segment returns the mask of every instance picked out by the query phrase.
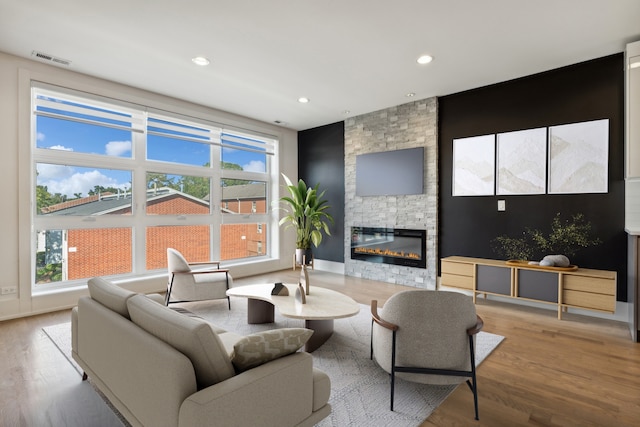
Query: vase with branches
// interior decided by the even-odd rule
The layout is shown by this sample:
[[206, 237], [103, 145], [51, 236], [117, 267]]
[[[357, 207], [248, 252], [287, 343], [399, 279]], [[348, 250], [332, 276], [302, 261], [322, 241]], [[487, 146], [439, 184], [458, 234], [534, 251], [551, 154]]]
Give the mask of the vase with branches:
[[561, 254], [569, 257], [573, 256], [581, 249], [600, 244], [601, 240], [592, 235], [591, 223], [587, 221], [582, 213], [574, 214], [570, 220], [562, 220], [558, 212], [551, 222], [551, 230], [548, 235], [537, 229], [526, 228], [518, 238], [505, 235], [496, 237], [492, 242], [494, 251], [507, 259], [520, 260], [529, 260], [549, 254]]

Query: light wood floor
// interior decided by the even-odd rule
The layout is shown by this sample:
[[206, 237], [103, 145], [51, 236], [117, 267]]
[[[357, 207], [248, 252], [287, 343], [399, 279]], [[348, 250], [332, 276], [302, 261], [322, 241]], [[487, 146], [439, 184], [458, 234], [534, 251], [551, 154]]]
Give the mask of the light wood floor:
[[[485, 321], [485, 331], [502, 335], [507, 338], [478, 368], [480, 421], [474, 421], [472, 394], [466, 386], [459, 387], [421, 426], [640, 426], [640, 344], [632, 342], [625, 324], [567, 313], [563, 321], [557, 320], [555, 311], [539, 309], [478, 299], [477, 311]], [[0, 323], [0, 426], [116, 426], [120, 424], [103, 402], [82, 383], [78, 374], [42, 331], [42, 327], [69, 321], [69, 310]], [[393, 293], [410, 288], [312, 270], [312, 284], [333, 289], [349, 295], [362, 304], [369, 304], [373, 298], [383, 303]], [[297, 273], [286, 271], [236, 280], [236, 285], [263, 282], [292, 282], [297, 280]]]

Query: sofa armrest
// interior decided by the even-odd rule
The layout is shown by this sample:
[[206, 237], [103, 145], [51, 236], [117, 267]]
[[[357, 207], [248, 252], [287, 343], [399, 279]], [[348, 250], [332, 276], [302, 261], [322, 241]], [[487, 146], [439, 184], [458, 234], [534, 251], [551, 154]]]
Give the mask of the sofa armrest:
[[193, 394], [184, 401], [180, 409], [179, 426], [210, 425], [214, 419], [216, 425], [235, 426], [259, 425], [290, 426], [297, 425], [312, 414], [314, 402], [314, 372], [311, 354], [299, 352], [277, 359], [244, 372]]
[[162, 305], [165, 305], [165, 297], [161, 295], [156, 293], [151, 293], [153, 294], [147, 294], [146, 296], [150, 299]]

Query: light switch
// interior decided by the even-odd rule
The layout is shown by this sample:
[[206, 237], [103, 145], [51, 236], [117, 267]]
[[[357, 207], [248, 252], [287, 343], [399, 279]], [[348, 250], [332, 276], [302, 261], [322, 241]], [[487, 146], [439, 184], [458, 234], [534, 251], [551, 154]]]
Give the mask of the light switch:
[[506, 204], [505, 200], [498, 200], [498, 211], [505, 211], [506, 209]]

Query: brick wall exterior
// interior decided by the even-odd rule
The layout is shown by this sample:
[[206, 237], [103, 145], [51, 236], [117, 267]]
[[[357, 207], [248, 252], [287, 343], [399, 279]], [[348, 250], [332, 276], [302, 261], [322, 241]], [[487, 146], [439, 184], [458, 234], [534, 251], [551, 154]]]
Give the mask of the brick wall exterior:
[[209, 214], [209, 205], [206, 203], [197, 203], [194, 199], [189, 199], [177, 194], [169, 197], [165, 197], [161, 199], [147, 202], [147, 214], [168, 215], [206, 214]]
[[187, 260], [191, 262], [204, 261], [210, 261], [210, 244], [209, 233], [210, 227], [206, 225], [196, 225], [192, 226], [170, 226], [148, 227], [146, 230], [146, 268], [149, 270], [163, 268], [167, 268], [167, 257], [166, 248], [170, 247], [180, 251]]
[[97, 276], [129, 273], [133, 270], [131, 261], [132, 235], [130, 228], [109, 228], [107, 229], [87, 229], [69, 230], [67, 235], [68, 255], [67, 269], [68, 273], [68, 280], [72, 280]]
[[258, 226], [255, 224], [223, 224], [221, 227], [221, 260], [227, 260], [253, 256], [264, 255], [266, 251], [266, 237], [267, 235], [266, 224], [262, 224], [262, 233], [258, 233]]
[[[436, 280], [437, 242], [437, 98], [430, 98], [347, 119], [345, 125], [345, 275], [378, 280], [421, 288], [435, 289]], [[356, 156], [360, 154], [413, 148], [425, 147], [425, 171], [424, 194], [418, 195], [360, 197], [355, 195], [356, 167]], [[427, 269], [414, 268], [354, 260], [350, 259], [350, 231], [352, 226], [360, 226], [423, 229], [427, 230]]]
[[[248, 214], [253, 213], [265, 213], [267, 212], [265, 199], [255, 199], [253, 200], [248, 200], [234, 201], [230, 200], [222, 202], [222, 207], [227, 210], [231, 211], [235, 213], [244, 213]], [[254, 202], [256, 206], [256, 211], [254, 212], [252, 211]]]
[[[69, 230], [67, 235], [68, 251], [67, 268], [68, 280], [72, 280], [98, 276], [130, 273], [132, 269], [132, 231], [128, 228], [110, 228], [108, 229], [89, 229]], [[145, 236], [146, 252], [146, 269], [150, 270], [166, 268], [167, 264], [166, 247], [172, 247], [179, 250], [189, 262], [210, 261], [210, 227], [206, 225], [196, 226], [167, 226], [147, 227]], [[261, 255], [265, 255], [267, 233], [266, 224], [262, 224], [262, 229], [260, 233], [257, 224], [225, 224], [221, 226], [221, 261]], [[209, 206], [180, 196], [164, 198], [158, 201], [150, 202], [147, 207], [147, 213], [160, 215], [165, 214], [208, 214]], [[256, 213], [266, 213], [266, 200], [256, 200]], [[251, 201], [242, 201], [240, 205], [243, 213], [251, 213], [253, 205]]]

